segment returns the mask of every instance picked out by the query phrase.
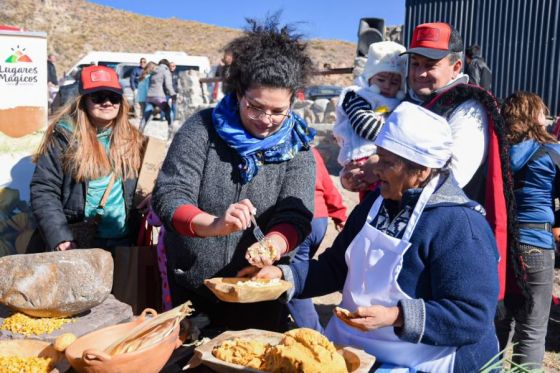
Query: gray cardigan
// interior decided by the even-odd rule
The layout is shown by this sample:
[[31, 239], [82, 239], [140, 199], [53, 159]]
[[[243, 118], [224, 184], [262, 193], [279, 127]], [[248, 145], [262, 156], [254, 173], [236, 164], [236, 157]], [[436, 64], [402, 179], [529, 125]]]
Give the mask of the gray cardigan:
[[225, 236], [200, 238], [180, 236], [173, 227], [172, 218], [177, 208], [186, 204], [194, 205], [206, 212], [221, 217], [229, 205], [247, 197], [257, 209], [257, 221], [265, 233], [273, 226], [284, 223], [294, 226], [298, 234], [298, 245], [310, 232], [314, 206], [315, 167], [312, 151], [302, 150], [290, 161], [264, 165], [249, 183], [241, 185], [238, 165], [242, 162], [240, 156], [218, 136], [212, 123], [212, 109], [207, 109], [192, 115], [176, 134], [160, 171], [153, 194], [153, 208], [166, 227], [165, 245], [167, 251], [169, 274], [181, 285], [189, 290], [200, 290], [204, 279], [220, 276], [229, 277], [248, 264], [244, 257], [246, 250], [255, 241], [251, 228]]
[[159, 64], [150, 78], [150, 83], [147, 94], [147, 97], [161, 98], [161, 99], [165, 100], [166, 96], [172, 96], [176, 94], [176, 93], [173, 87], [172, 78], [171, 72], [167, 66], [163, 64]]

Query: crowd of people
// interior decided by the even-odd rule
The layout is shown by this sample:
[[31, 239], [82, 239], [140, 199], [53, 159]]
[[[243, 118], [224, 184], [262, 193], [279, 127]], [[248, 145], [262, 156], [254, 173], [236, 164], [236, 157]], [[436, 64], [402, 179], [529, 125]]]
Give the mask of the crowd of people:
[[[560, 195], [560, 144], [545, 128], [546, 105], [535, 93], [515, 92], [500, 105], [491, 93], [491, 73], [476, 45], [465, 50], [461, 36], [450, 24], [439, 22], [416, 25], [408, 48], [390, 41], [371, 44], [363, 74], [340, 94], [333, 133], [339, 145], [340, 180], [344, 188], [360, 194], [360, 202], [349, 216], [317, 150], [312, 147], [315, 131], [291, 109], [297, 91], [308, 82], [313, 66], [305, 41], [289, 26], [281, 27], [274, 16], [261, 23], [251, 20], [244, 34], [227, 44], [227, 68], [223, 72], [224, 97], [215, 106], [193, 114], [174, 135], [151, 197], [151, 211], [163, 225], [167, 276], [172, 305], [192, 301], [196, 314], [209, 317], [210, 327], [218, 330], [256, 328], [285, 332], [291, 314], [297, 325], [317, 329], [338, 345], [352, 345], [374, 355], [379, 362], [430, 372], [472, 372], [500, 359], [500, 354], [513, 339], [513, 361], [530, 369], [541, 369], [552, 291], [555, 245], [555, 199]], [[171, 126], [177, 89], [173, 63], [163, 59], [157, 63], [142, 60], [130, 79], [143, 116], [138, 130], [128, 121], [128, 107], [115, 71], [101, 65], [82, 69], [79, 96], [54, 116], [35, 158], [36, 168], [31, 184], [31, 203], [39, 226], [30, 246], [37, 250], [67, 250], [79, 247], [75, 223], [95, 222], [95, 246], [110, 249], [133, 241], [136, 222], [131, 197], [137, 180], [143, 145], [143, 129], [157, 106]], [[288, 280], [294, 286], [278, 300], [246, 304], [222, 302], [203, 285], [206, 278], [237, 276]], [[324, 329], [309, 298], [342, 291], [341, 307], [350, 312], [343, 317], [338, 310]], [[259, 245], [251, 230], [254, 217], [274, 250], [272, 259], [254, 248]], [[316, 257], [330, 216], [340, 232], [331, 247]]]

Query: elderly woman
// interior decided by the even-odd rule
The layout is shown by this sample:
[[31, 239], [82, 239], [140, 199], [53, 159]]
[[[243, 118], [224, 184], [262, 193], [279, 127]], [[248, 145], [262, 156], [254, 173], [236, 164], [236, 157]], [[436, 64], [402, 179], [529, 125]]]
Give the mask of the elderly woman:
[[[31, 240], [28, 251], [65, 250], [81, 246], [111, 249], [118, 245], [130, 245], [134, 236], [134, 228], [131, 224], [132, 201], [142, 157], [143, 137], [131, 124], [128, 119], [129, 106], [122, 96], [122, 89], [116, 71], [104, 66], [88, 66], [80, 72], [79, 90], [80, 94], [71, 102], [54, 115], [34, 159], [36, 166], [30, 185], [32, 210], [38, 224], [38, 229]], [[77, 234], [84, 231], [72, 230], [72, 224], [86, 221], [97, 221], [93, 237], [86, 242]]]
[[[378, 361], [430, 372], [475, 372], [497, 354], [497, 340], [493, 324], [498, 290], [496, 244], [480, 206], [467, 198], [446, 168], [451, 156], [452, 137], [447, 122], [442, 118], [418, 106], [404, 102], [395, 109], [376, 140], [379, 157], [378, 177], [381, 182], [378, 193], [372, 193], [353, 211], [344, 228], [331, 247], [316, 260], [284, 266], [262, 268], [255, 276], [265, 278], [278, 278], [282, 276], [294, 283], [293, 295], [304, 298], [322, 295], [336, 291], [343, 291], [342, 307], [350, 312], [345, 316], [338, 310], [327, 326], [326, 335], [337, 344], [357, 346], [376, 356]], [[249, 274], [256, 269], [249, 268], [239, 274]]]
[[[192, 115], [176, 134], [160, 172], [153, 195], [153, 208], [166, 227], [165, 243], [168, 259], [168, 273], [173, 304], [178, 304], [191, 299], [196, 310], [208, 315], [214, 328], [244, 329], [251, 327], [279, 330], [286, 328], [287, 307], [279, 302], [263, 302], [256, 304], [236, 304], [220, 302], [203, 284], [204, 279], [221, 276], [233, 276], [250, 262], [259, 265], [270, 264], [300, 244], [310, 232], [314, 197], [314, 162], [310, 146], [312, 135], [305, 122], [290, 110], [296, 90], [302, 86], [311, 72], [312, 64], [305, 51], [306, 44], [291, 34], [287, 28], [278, 29], [275, 19], [264, 25], [256, 24], [242, 36], [232, 41], [226, 48], [233, 51], [233, 61], [226, 79], [231, 92], [222, 99], [214, 109], [207, 109]], [[259, 247], [250, 228], [252, 214], [274, 248], [274, 256], [270, 258], [254, 249]]]

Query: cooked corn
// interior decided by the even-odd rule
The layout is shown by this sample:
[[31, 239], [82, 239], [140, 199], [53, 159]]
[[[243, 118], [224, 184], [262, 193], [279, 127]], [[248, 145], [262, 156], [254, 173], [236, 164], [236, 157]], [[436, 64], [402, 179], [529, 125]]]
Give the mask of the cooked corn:
[[29, 357], [7, 356], [0, 356], [0, 372], [5, 373], [49, 373], [52, 369], [52, 362], [51, 358]]
[[268, 281], [255, 281], [251, 280], [243, 281], [239, 281], [235, 284], [238, 286], [255, 287], [264, 287], [280, 285], [281, 284], [280, 279], [272, 279]]
[[74, 322], [74, 319], [62, 318], [33, 318], [21, 313], [16, 313], [5, 319], [3, 323], [0, 327], [0, 329], [27, 336], [34, 335], [38, 335], [51, 333], [68, 323]]

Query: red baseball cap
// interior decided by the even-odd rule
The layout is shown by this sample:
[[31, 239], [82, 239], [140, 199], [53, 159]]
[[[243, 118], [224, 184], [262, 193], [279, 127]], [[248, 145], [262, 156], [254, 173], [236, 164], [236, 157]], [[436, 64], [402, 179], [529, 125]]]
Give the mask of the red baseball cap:
[[432, 59], [439, 60], [454, 52], [462, 52], [464, 48], [462, 39], [459, 33], [447, 23], [439, 22], [437, 23], [427, 23], [417, 26], [414, 30], [409, 49], [402, 54], [417, 54]]
[[122, 95], [123, 91], [122, 87], [119, 82], [118, 76], [114, 69], [104, 66], [94, 66], [96, 65], [83, 68], [81, 72], [81, 76], [79, 86], [79, 91], [82, 95], [104, 90], [111, 91]]

